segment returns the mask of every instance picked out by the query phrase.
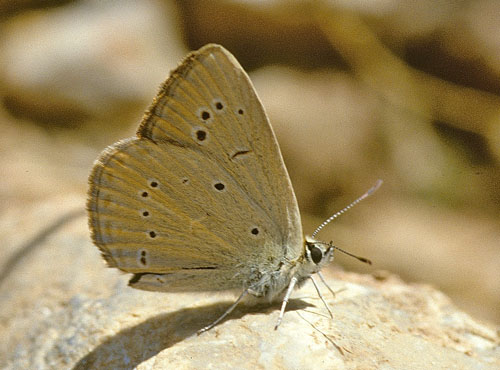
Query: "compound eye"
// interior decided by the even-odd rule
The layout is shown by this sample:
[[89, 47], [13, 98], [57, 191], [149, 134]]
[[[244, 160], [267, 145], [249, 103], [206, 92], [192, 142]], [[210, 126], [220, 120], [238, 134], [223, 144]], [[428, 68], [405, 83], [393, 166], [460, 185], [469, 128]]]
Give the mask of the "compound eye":
[[312, 261], [316, 264], [318, 264], [322, 261], [323, 257], [323, 253], [322, 250], [314, 245], [308, 245]]

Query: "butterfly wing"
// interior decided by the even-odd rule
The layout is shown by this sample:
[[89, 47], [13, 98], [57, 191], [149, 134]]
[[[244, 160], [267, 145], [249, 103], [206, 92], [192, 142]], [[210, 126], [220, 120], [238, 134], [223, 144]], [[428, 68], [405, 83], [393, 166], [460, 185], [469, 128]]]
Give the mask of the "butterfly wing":
[[132, 284], [144, 274], [163, 274], [162, 290], [214, 290], [245, 286], [278, 269], [282, 259], [293, 260], [301, 256], [303, 239], [297, 203], [276, 139], [263, 108], [246, 73], [231, 54], [218, 45], [208, 45], [188, 56], [163, 85], [143, 120], [136, 137], [122, 141], [108, 148], [96, 162], [91, 174], [88, 205], [90, 226], [93, 239], [110, 266], [136, 274]]

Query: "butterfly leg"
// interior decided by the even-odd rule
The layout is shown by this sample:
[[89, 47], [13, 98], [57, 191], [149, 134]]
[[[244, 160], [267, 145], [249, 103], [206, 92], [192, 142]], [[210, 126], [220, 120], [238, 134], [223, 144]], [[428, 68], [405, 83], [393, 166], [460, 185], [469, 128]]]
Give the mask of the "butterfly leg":
[[333, 319], [333, 314], [329, 306], [322, 295], [317, 284], [311, 274], [310, 278], [319, 296], [326, 308], [329, 313], [331, 318]]
[[283, 300], [280, 312], [277, 322], [274, 329], [277, 330], [283, 318], [286, 306], [289, 300], [289, 298], [297, 281], [297, 279], [294, 275], [291, 280]]
[[334, 298], [335, 298], [336, 294], [327, 283], [320, 271], [317, 272], [317, 273], [319, 276], [322, 282], [328, 289], [331, 293]]
[[219, 318], [209, 325], [199, 330], [197, 333], [199, 335], [209, 330], [215, 326], [224, 319], [227, 315], [231, 313], [237, 305], [249, 292], [249, 287], [242, 292], [242, 293], [232, 305], [222, 314]]

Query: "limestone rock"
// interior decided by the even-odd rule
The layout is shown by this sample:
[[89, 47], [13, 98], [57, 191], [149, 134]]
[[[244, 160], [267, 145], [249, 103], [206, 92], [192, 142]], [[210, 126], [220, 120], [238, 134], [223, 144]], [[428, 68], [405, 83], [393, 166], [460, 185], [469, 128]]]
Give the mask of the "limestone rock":
[[409, 285], [389, 273], [362, 275], [335, 270], [325, 271], [327, 281], [336, 293], [334, 297], [320, 285], [334, 315], [332, 320], [310, 283], [294, 292], [281, 326], [276, 332], [274, 326], [278, 315], [279, 303], [241, 304], [227, 319], [210, 331], [198, 336], [197, 331], [217, 318], [235, 299], [232, 293], [190, 293], [174, 294], [143, 292], [126, 287], [128, 277], [105, 267], [96, 248], [92, 246], [86, 232], [86, 221], [84, 215], [69, 222], [43, 240], [13, 268], [0, 284], [1, 320], [2, 330], [0, 366], [9, 369], [48, 369], [61, 368], [84, 369], [173, 369], [209, 368], [226, 369], [371, 369], [375, 368], [394, 369], [496, 369], [500, 367], [500, 350], [498, 329], [488, 324], [478, 322], [452, 305], [445, 295], [427, 285]]

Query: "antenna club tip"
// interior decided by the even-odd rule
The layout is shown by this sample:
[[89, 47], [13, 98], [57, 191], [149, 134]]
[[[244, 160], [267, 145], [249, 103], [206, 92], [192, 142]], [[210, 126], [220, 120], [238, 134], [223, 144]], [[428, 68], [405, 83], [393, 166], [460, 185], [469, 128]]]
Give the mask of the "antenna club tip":
[[382, 179], [378, 179], [373, 187], [367, 191], [366, 195], [370, 195], [374, 193], [377, 189], [378, 190], [383, 183], [383, 181]]
[[314, 237], [328, 224], [332, 221], [339, 216], [343, 214], [361, 201], [365, 199], [369, 196], [373, 194], [382, 184], [384, 182], [380, 179], [378, 179], [373, 187], [371, 188], [361, 196], [339, 211], [335, 213], [326, 220], [316, 228], [312, 234], [312, 238], [316, 238]]

